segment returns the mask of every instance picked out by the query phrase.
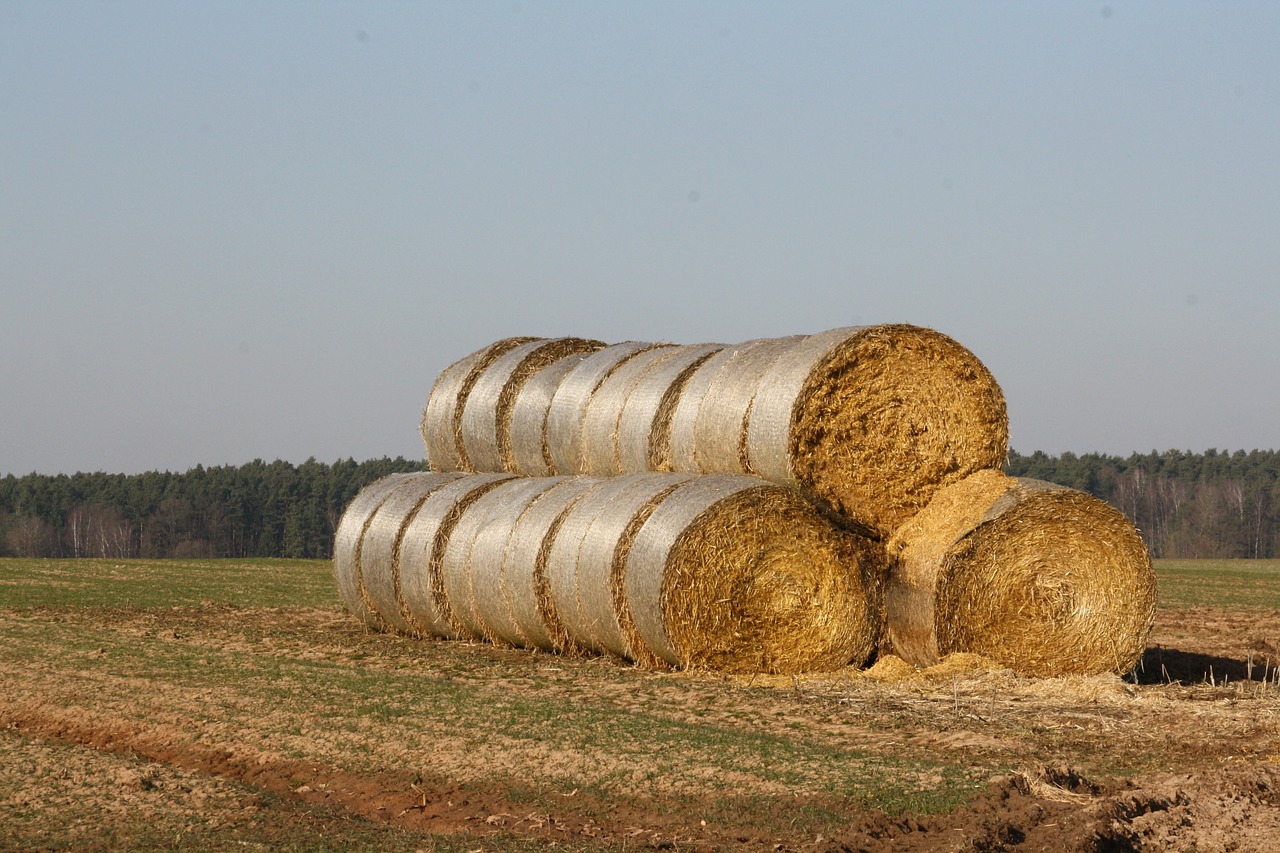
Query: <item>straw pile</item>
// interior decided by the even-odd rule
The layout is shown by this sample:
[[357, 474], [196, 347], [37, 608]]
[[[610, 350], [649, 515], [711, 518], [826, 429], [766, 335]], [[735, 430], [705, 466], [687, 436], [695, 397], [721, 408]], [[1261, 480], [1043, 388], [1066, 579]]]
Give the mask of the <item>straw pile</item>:
[[[526, 339], [503, 340], [448, 367], [433, 389], [426, 408], [423, 432], [433, 470], [486, 470], [531, 475], [614, 474], [669, 470], [691, 473], [749, 473], [794, 488], [852, 526], [885, 536], [925, 505], [935, 491], [975, 471], [1002, 465], [1007, 449], [1007, 417], [1002, 392], [982, 363], [959, 343], [933, 330], [901, 324], [839, 329], [815, 335], [755, 340], [737, 346], [624, 343], [600, 348], [561, 370], [557, 361], [521, 381], [540, 390], [526, 401], [521, 391], [499, 390], [509, 383], [506, 364], [531, 345]], [[461, 437], [451, 451], [447, 438], [457, 422]], [[469, 423], [476, 423], [479, 437], [471, 441]], [[459, 419], [445, 423], [450, 412], [463, 412]]]
[[893, 650], [912, 664], [929, 666], [953, 651], [981, 654], [1022, 673], [1042, 676], [1128, 672], [1141, 656], [1155, 613], [1155, 579], [1149, 554], [1137, 530], [1119, 511], [1089, 495], [1060, 486], [986, 470], [940, 491], [926, 508], [895, 532], [887, 544], [893, 563], [886, 589], [887, 636]]
[[[882, 548], [830, 524], [793, 491], [746, 476], [651, 473], [610, 478], [513, 478], [506, 475], [431, 473], [372, 485], [353, 502], [342, 522], [347, 551], [378, 558], [365, 566], [359, 595], [348, 598], [371, 613], [370, 625], [402, 633], [495, 641], [566, 652], [595, 651], [655, 667], [711, 668], [731, 672], [791, 673], [865, 663], [880, 632]], [[361, 563], [348, 555], [342, 564]]]

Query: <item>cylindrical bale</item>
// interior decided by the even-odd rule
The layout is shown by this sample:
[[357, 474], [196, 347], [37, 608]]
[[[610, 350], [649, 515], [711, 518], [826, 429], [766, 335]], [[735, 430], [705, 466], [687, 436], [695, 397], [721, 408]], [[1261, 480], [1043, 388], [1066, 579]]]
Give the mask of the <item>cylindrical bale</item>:
[[429, 496], [440, 487], [466, 475], [458, 472], [422, 473], [411, 476], [391, 492], [371, 517], [364, 534], [359, 565], [364, 598], [385, 630], [413, 634], [413, 628], [402, 615], [403, 605], [400, 574], [400, 557], [403, 532]]
[[744, 475], [709, 475], [690, 479], [665, 497], [638, 531], [626, 558], [623, 578], [630, 619], [650, 653], [674, 666], [738, 672], [791, 673], [834, 670], [850, 664], [863, 665], [870, 656], [880, 633], [883, 550], [873, 541], [835, 527], [794, 491]]
[[629, 396], [642, 378], [680, 348], [675, 346], [662, 346], [641, 352], [628, 359], [609, 375], [590, 397], [584, 413], [581, 430], [581, 472], [589, 475], [610, 476], [623, 473], [620, 463], [620, 418]]
[[564, 377], [592, 353], [582, 352], [565, 357], [543, 368], [529, 378], [518, 392], [512, 405], [507, 433], [510, 448], [511, 472], [527, 476], [549, 476], [555, 472], [546, 440], [546, 420], [551, 401]]
[[643, 473], [610, 478], [596, 486], [572, 507], [556, 533], [547, 565], [551, 594], [558, 613], [571, 638], [586, 649], [636, 660], [640, 655], [631, 647], [628, 615], [623, 612], [622, 577], [625, 560], [638, 529], [668, 493], [694, 476], [689, 474]]
[[503, 556], [512, 522], [532, 500], [558, 482], [552, 478], [515, 478], [497, 484], [466, 507], [450, 535], [439, 562], [445, 595], [463, 638], [492, 640], [501, 635], [499, 629], [509, 634], [514, 619], [500, 585]]
[[506, 474], [475, 474], [457, 479], [440, 487], [428, 496], [402, 534], [399, 567], [402, 616], [413, 635], [455, 638], [463, 635], [459, 619], [452, 609], [445, 593], [444, 580], [440, 564], [455, 527], [469, 505], [498, 485], [514, 478]]
[[425, 444], [428, 463], [434, 472], [472, 470], [466, 457], [461, 435], [461, 417], [472, 386], [487, 367], [511, 349], [538, 339], [529, 337], [514, 337], [497, 341], [452, 363], [441, 372], [433, 386], [423, 412], [421, 432]]
[[529, 378], [543, 368], [570, 355], [592, 352], [606, 345], [602, 342], [574, 338], [534, 339], [508, 350], [482, 370], [466, 396], [460, 420], [461, 436], [467, 462], [472, 471], [514, 471], [509, 434], [512, 406], [521, 388]]
[[887, 636], [897, 654], [916, 665], [928, 665], [953, 652], [978, 653], [1025, 674], [1045, 676], [1128, 672], [1142, 655], [1154, 616], [1156, 581], [1148, 551], [1134, 525], [1115, 508], [1085, 493], [1036, 480], [1009, 477], [998, 470], [983, 470], [939, 491], [927, 507], [897, 530], [887, 544], [892, 563], [886, 590]]
[[698, 471], [721, 473], [747, 473], [747, 417], [764, 374], [803, 337], [793, 336], [781, 338], [759, 340], [743, 346], [721, 368], [712, 378], [697, 412], [694, 430], [694, 455]]
[[658, 448], [658, 454], [664, 458], [671, 471], [700, 472], [696, 456], [697, 436], [696, 427], [701, 406], [714, 382], [724, 367], [735, 359], [739, 353], [766, 339], [758, 339], [739, 344], [727, 345], [700, 363], [694, 371], [686, 377], [666, 424], [665, 445]]
[[629, 359], [640, 353], [664, 345], [630, 341], [609, 346], [594, 352], [563, 377], [548, 407], [545, 428], [545, 439], [554, 474], [568, 475], [581, 474], [582, 425], [588, 403], [598, 387], [617, 369]]
[[781, 357], [761, 379], [748, 416], [747, 455], [749, 471], [777, 483], [794, 485], [847, 520], [851, 519], [885, 537], [922, 508], [937, 490], [978, 470], [1002, 466], [1008, 449], [1008, 421], [1003, 393], [986, 367], [967, 349], [939, 332], [905, 323], [831, 330], [802, 340]]
[[366, 599], [361, 582], [362, 547], [365, 533], [374, 514], [396, 488], [414, 476], [410, 473], [396, 473], [381, 478], [363, 487], [346, 507], [337, 527], [333, 555], [335, 579], [341, 600], [346, 609], [370, 627], [381, 630], [383, 625]]
[[725, 348], [724, 344], [699, 344], [680, 347], [680, 351], [662, 362], [643, 376], [628, 398], [620, 419], [619, 436], [621, 470], [632, 472], [646, 470], [669, 472], [673, 470], [670, 457], [670, 446], [672, 417], [688, 381], [706, 361]]
[[546, 650], [571, 651], [573, 647], [551, 595], [548, 563], [557, 532], [572, 507], [600, 482], [600, 478], [580, 477], [558, 478], [559, 482], [539, 497], [515, 519], [502, 565], [502, 585], [507, 591], [516, 630], [512, 635], [499, 635], [512, 643], [526, 641], [530, 647]]

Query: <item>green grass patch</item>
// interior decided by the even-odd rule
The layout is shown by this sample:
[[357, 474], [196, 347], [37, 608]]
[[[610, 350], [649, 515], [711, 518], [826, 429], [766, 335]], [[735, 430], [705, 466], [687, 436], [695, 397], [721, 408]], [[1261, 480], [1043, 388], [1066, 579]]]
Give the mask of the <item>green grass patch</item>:
[[1155, 561], [1158, 584], [1159, 606], [1177, 608], [1198, 606], [1227, 608], [1280, 609], [1280, 559], [1256, 560], [1186, 560], [1163, 559]]
[[0, 606], [15, 608], [54, 607], [96, 607], [169, 608], [213, 603], [255, 607], [334, 606], [339, 602], [331, 561], [270, 559], [189, 561], [185, 560], [29, 559], [4, 558], [0, 560]]

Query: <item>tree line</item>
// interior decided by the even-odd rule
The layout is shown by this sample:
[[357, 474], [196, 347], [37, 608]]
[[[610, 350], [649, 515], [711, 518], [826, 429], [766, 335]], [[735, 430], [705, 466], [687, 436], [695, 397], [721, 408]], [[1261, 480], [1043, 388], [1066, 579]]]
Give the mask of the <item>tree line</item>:
[[127, 557], [265, 557], [330, 558], [337, 524], [351, 499], [367, 484], [389, 473], [426, 470], [426, 461], [397, 457], [358, 462], [348, 459], [329, 464], [310, 459], [299, 465], [258, 460], [240, 466], [196, 467], [183, 473], [151, 472], [135, 475], [96, 473], [8, 476], [0, 480], [0, 553], [12, 556]]
[[[0, 554], [11, 556], [127, 557], [262, 557], [331, 558], [335, 528], [348, 503], [363, 486], [388, 473], [427, 470], [426, 461], [397, 457], [358, 462], [348, 459], [329, 464], [310, 459], [299, 465], [258, 460], [240, 466], [196, 467], [184, 473], [30, 475], [0, 478]], [[1193, 452], [1173, 451], [1121, 456], [1009, 452], [1006, 473], [1050, 481], [1085, 491], [1117, 507], [1138, 526], [1156, 558], [1272, 558], [1280, 555], [1280, 451]]]

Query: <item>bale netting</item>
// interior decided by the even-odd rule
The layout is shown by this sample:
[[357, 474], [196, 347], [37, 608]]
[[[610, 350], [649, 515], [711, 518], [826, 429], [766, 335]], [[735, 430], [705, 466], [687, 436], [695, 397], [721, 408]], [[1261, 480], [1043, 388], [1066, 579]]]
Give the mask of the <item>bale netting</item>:
[[682, 348], [675, 346], [660, 346], [637, 353], [620, 365], [604, 380], [590, 397], [584, 410], [580, 435], [580, 472], [588, 475], [609, 476], [622, 474], [620, 455], [620, 420], [627, 401], [645, 376], [661, 365], [664, 360], [679, 352]]
[[463, 400], [459, 424], [462, 448], [462, 461], [468, 471], [515, 471], [509, 432], [513, 405], [523, 385], [541, 369], [572, 355], [592, 352], [606, 346], [603, 342], [572, 338], [530, 340], [505, 352], [482, 369]]
[[453, 638], [474, 636], [464, 626], [447, 599], [441, 564], [455, 528], [469, 506], [489, 491], [513, 477], [505, 474], [472, 474], [455, 479], [434, 490], [419, 507], [417, 513], [404, 529], [401, 539], [399, 566], [401, 614], [413, 635]]
[[365, 527], [361, 548], [358, 574], [362, 597], [376, 619], [374, 627], [393, 632], [412, 633], [413, 629], [401, 613], [404, 609], [400, 570], [401, 546], [404, 531], [430, 495], [441, 487], [465, 475], [454, 473], [426, 473], [410, 476], [390, 493], [373, 514]]
[[365, 486], [346, 507], [336, 530], [333, 556], [335, 579], [341, 601], [346, 609], [370, 627], [381, 629], [382, 624], [366, 598], [361, 580], [362, 547], [366, 531], [373, 516], [381, 505], [400, 485], [413, 478], [414, 474], [396, 473], [381, 478]]
[[671, 345], [630, 341], [609, 346], [594, 352], [563, 377], [547, 409], [544, 433], [544, 445], [554, 474], [573, 475], [582, 473], [582, 429], [588, 405], [599, 387], [617, 370], [630, 359], [646, 351]]
[[424, 409], [421, 424], [421, 432], [425, 445], [428, 463], [434, 471], [464, 471], [469, 469], [461, 434], [461, 420], [464, 405], [472, 387], [487, 367], [507, 352], [519, 346], [540, 339], [531, 337], [514, 337], [497, 341], [451, 364], [442, 371], [433, 386]]
[[[509, 595], [502, 585], [502, 564], [513, 522], [538, 496], [560, 482], [553, 478], [514, 478], [497, 484], [465, 507], [450, 535], [439, 562], [440, 573], [450, 610], [457, 620], [461, 636], [498, 642], [512, 636], [521, 636], [511, 608]], [[527, 646], [527, 641], [513, 643]]]
[[570, 507], [553, 537], [546, 566], [550, 599], [570, 639], [586, 650], [649, 662], [641, 644], [634, 643], [636, 633], [632, 627], [623, 589], [623, 566], [638, 529], [665, 498], [694, 475], [645, 473], [602, 479]]
[[925, 506], [937, 490], [978, 470], [1001, 466], [1008, 447], [1008, 421], [1004, 397], [995, 379], [979, 359], [953, 339], [930, 329], [900, 323], [832, 330], [799, 340], [760, 377], [741, 441], [748, 471], [775, 482], [794, 485], [839, 515], [885, 536]]
[[1043, 676], [1129, 672], [1141, 656], [1154, 618], [1156, 583], [1149, 553], [1136, 528], [1117, 510], [1091, 495], [1060, 486], [985, 469], [939, 491], [927, 507], [895, 532], [887, 544], [892, 564], [886, 589], [887, 639], [899, 656], [916, 665], [930, 665], [953, 652], [977, 653], [1024, 674]]
[[642, 374], [627, 394], [618, 420], [617, 435], [617, 460], [619, 471], [670, 471], [669, 453], [671, 416], [685, 383], [702, 364], [725, 347], [721, 344], [700, 344], [674, 347], [664, 358]]
[[510, 472], [528, 476], [548, 476], [554, 474], [554, 466], [545, 438], [545, 427], [549, 406], [563, 378], [592, 353], [582, 352], [565, 357], [539, 370], [522, 385], [513, 402], [507, 429], [507, 440], [510, 453]]
[[635, 532], [622, 564], [621, 589], [630, 626], [654, 659], [676, 667], [743, 673], [792, 673], [833, 670], [867, 662], [880, 632], [883, 550], [875, 542], [833, 526], [795, 491], [743, 475], [711, 475], [688, 479], [666, 494]]

